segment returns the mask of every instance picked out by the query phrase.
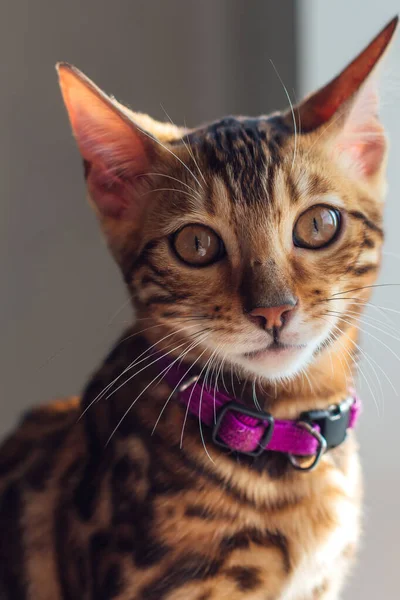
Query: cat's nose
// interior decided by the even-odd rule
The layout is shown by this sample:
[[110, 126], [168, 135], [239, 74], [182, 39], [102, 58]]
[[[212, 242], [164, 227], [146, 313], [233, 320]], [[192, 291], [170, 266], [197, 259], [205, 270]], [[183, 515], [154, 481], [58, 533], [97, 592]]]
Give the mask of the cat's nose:
[[294, 300], [278, 306], [264, 307], [259, 307], [252, 310], [249, 315], [252, 320], [263, 328], [270, 331], [280, 331], [293, 315], [298, 302]]

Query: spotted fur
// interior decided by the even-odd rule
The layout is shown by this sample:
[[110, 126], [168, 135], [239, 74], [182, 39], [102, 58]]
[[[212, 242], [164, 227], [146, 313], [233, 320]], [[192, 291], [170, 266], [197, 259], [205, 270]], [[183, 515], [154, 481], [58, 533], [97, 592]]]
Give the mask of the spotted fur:
[[[161, 353], [177, 358], [215, 386], [224, 385], [229, 393], [251, 404], [255, 398], [278, 418], [296, 419], [305, 410], [327, 407], [345, 398], [357, 348], [357, 318], [369, 297], [380, 263], [384, 187], [385, 139], [374, 112], [369, 117], [376, 136], [350, 149], [359, 153], [356, 163], [342, 160], [348, 143], [342, 132], [354, 121], [359, 87], [386, 47], [396, 25], [392, 22], [340, 77], [296, 109], [304, 122], [304, 133], [296, 132], [291, 112], [256, 118], [231, 117], [188, 131], [131, 112], [107, 97], [80, 73], [65, 64], [60, 66], [62, 89], [85, 167], [89, 195], [132, 298], [138, 320], [122, 337], [89, 382], [82, 395], [31, 410], [0, 449], [0, 597], [15, 600], [97, 599], [140, 600], [336, 600], [359, 543], [361, 500], [360, 469], [353, 434], [341, 446], [325, 454], [317, 468], [308, 474], [293, 470], [286, 456], [268, 451], [256, 458], [223, 451], [215, 446], [206, 426], [200, 436], [198, 420], [190, 418], [175, 400], [158, 364]], [[253, 307], [277, 306], [290, 293], [299, 300], [296, 315], [283, 333], [299, 344], [296, 358], [252, 357], [269, 334], [248, 316]], [[292, 247], [292, 230], [298, 216], [315, 203], [332, 204], [343, 212], [343, 231], [331, 247], [313, 252]], [[180, 261], [173, 249], [173, 234], [188, 223], [203, 223], [218, 233], [226, 248], [226, 256], [206, 268], [192, 268]], [[362, 78], [348, 78], [357, 69]]]

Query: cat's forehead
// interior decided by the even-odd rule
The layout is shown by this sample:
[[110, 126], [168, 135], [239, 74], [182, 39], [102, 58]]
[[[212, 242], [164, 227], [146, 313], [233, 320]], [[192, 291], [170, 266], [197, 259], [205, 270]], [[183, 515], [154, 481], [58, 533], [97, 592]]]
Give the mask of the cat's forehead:
[[[301, 136], [295, 136], [293, 121], [279, 113], [256, 118], [246, 117], [227, 117], [190, 131], [187, 136], [175, 142], [175, 146], [182, 145], [183, 150], [190, 149], [188, 160], [194, 155], [210, 185], [210, 190], [215, 189], [215, 182], [218, 181], [217, 189], [221, 190], [221, 182], [226, 191], [225, 197], [241, 214], [243, 208], [282, 208], [286, 199], [291, 203], [297, 203], [299, 199], [313, 195], [321, 195], [331, 192], [330, 178], [324, 175], [324, 165], [312, 158], [308, 151], [308, 147], [303, 148]], [[197, 165], [193, 163], [193, 168], [197, 173]], [[219, 205], [218, 198], [212, 194]]]
[[196, 128], [190, 131], [187, 136], [187, 140], [193, 145], [201, 147], [206, 142], [213, 142], [217, 144], [228, 137], [232, 142], [239, 141], [247, 142], [258, 140], [264, 141], [273, 140], [277, 143], [281, 142], [283, 138], [293, 134], [293, 129], [287, 121], [286, 117], [278, 113], [272, 115], [256, 117], [236, 116], [228, 116], [202, 126]]
[[271, 116], [254, 118], [246, 117], [227, 117], [209, 124], [190, 131], [184, 140], [177, 140], [175, 144], [183, 143], [189, 145], [208, 177], [217, 177], [223, 180], [232, 200], [238, 202], [252, 203], [256, 201], [265, 199], [265, 195], [270, 193], [266, 187], [271, 183], [276, 171], [286, 158], [286, 149], [287, 141], [293, 137], [293, 129], [279, 113]]

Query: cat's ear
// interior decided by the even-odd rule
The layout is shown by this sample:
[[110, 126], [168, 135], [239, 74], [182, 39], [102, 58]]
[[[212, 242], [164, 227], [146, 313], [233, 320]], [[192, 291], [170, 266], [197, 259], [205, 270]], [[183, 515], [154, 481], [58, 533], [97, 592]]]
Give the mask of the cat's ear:
[[132, 118], [133, 113], [105, 94], [79, 70], [66, 63], [58, 63], [57, 68], [61, 89], [75, 138], [84, 161], [89, 195], [101, 217], [105, 218], [109, 217], [117, 219], [126, 215], [133, 221], [143, 209], [144, 203], [139, 190], [141, 178], [145, 177], [148, 172], [154, 171], [154, 164], [164, 158], [163, 153], [168, 154], [151, 134], [141, 128]]
[[332, 81], [306, 99], [295, 108], [301, 123], [301, 133], [306, 134], [316, 132], [321, 143], [327, 141], [332, 151], [346, 167], [351, 168], [358, 176], [373, 177], [380, 169], [386, 156], [386, 138], [378, 116], [379, 100], [375, 69], [385, 53], [396, 29], [398, 22], [397, 16], [384, 28], [362, 52]]

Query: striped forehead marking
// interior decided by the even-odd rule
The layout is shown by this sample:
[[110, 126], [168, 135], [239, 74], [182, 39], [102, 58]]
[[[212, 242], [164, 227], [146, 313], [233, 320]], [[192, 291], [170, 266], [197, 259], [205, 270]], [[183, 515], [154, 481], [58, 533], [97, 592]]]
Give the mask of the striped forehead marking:
[[[282, 160], [282, 145], [285, 139], [293, 133], [283, 118], [278, 115], [270, 118], [240, 118], [228, 117], [204, 127], [192, 131], [185, 138], [204, 165], [208, 172], [221, 178], [224, 182], [233, 201], [249, 204], [256, 202], [264, 202], [272, 197], [271, 191], [273, 187], [274, 172]], [[183, 143], [178, 140], [174, 144]]]

